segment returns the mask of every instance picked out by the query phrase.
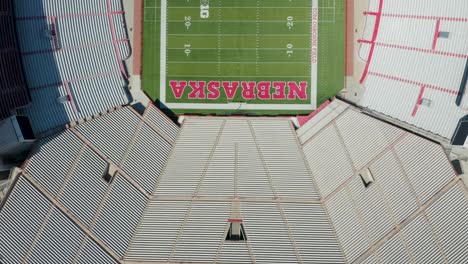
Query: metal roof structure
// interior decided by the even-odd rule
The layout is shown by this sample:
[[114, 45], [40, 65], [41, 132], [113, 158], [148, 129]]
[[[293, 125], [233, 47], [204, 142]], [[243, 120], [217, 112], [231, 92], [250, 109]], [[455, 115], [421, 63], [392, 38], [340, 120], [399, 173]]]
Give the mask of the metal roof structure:
[[[152, 104], [139, 112], [129, 106], [85, 122], [56, 135], [40, 140], [20, 172], [0, 208], [0, 240], [14, 243], [0, 243], [0, 251], [6, 263], [18, 263], [25, 260], [52, 263], [99, 261], [103, 263], [361, 263], [428, 262], [463, 263], [468, 261], [466, 222], [468, 218], [468, 190], [460, 177], [456, 175], [440, 145], [374, 118], [339, 100], [334, 100], [311, 118], [302, 128], [295, 130], [290, 120], [282, 118], [256, 118], [186, 117], [181, 130]], [[245, 239], [235, 240], [226, 239], [234, 223], [240, 224]]]
[[[165, 164], [174, 143], [171, 138], [180, 129], [151, 104], [142, 114], [129, 107], [109, 113], [93, 120], [88, 121], [55, 135], [38, 141], [29, 158], [25, 163], [0, 211], [1, 231], [0, 241], [7, 242], [0, 245], [1, 259], [5, 263], [37, 262], [42, 263], [117, 263], [122, 259], [145, 208], [159, 175], [155, 167]], [[159, 123], [153, 123], [151, 119], [157, 119]]]
[[[466, 263], [468, 258], [466, 222], [468, 218], [468, 189], [460, 177], [456, 175], [442, 147], [435, 143], [376, 119], [341, 101], [335, 100], [328, 106], [297, 131], [321, 199], [328, 212], [348, 262], [385, 263]], [[365, 174], [371, 175], [372, 181], [365, 185]]]
[[[238, 118], [189, 118], [184, 121], [181, 132], [164, 171], [161, 175], [127, 253], [126, 263], [155, 262], [253, 263], [339, 263], [344, 262], [341, 251], [325, 210], [320, 201], [316, 188], [301, 151], [292, 125], [288, 119]], [[247, 241], [226, 241], [226, 237], [233, 211], [238, 211], [237, 219], [243, 223]]]
[[23, 73], [17, 41], [16, 37], [15, 22], [13, 14], [13, 1], [5, 0], [0, 2], [0, 30], [1, 34], [0, 43], [0, 121], [10, 116], [12, 110], [28, 105], [30, 101], [25, 79]]
[[451, 140], [461, 119], [468, 114], [465, 89], [467, 85], [468, 69], [468, 47], [466, 41], [468, 37], [468, 24], [465, 17], [468, 11], [468, 6], [464, 0], [455, 0], [443, 5], [437, 1], [418, 0], [409, 2], [404, 0], [389, 1], [381, 0], [369, 1], [366, 25], [361, 41], [360, 57], [367, 62], [361, 80], [365, 90], [362, 98], [358, 101], [359, 105]]
[[35, 133], [40, 135], [52, 129], [59, 128], [73, 121], [79, 120], [112, 108], [128, 104], [131, 100], [127, 88], [127, 73], [122, 61], [130, 56], [130, 48], [123, 16], [123, 8], [120, 1], [111, 0], [97, 1], [64, 1], [42, 0], [33, 1], [25, 0], [14, 1], [15, 7], [15, 16], [21, 54], [27, 81], [33, 104], [21, 112], [29, 117]]

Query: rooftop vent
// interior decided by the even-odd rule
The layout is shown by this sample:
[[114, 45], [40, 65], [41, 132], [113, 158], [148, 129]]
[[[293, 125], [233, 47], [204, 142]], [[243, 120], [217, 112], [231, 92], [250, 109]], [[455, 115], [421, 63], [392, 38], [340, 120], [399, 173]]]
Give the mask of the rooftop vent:
[[243, 223], [242, 219], [229, 219], [230, 224], [228, 232], [226, 236], [226, 240], [229, 241], [246, 241], [247, 239], [243, 225]]
[[371, 172], [367, 167], [359, 172], [359, 176], [361, 179], [365, 187], [366, 188], [367, 188], [374, 182], [374, 178]]
[[438, 35], [439, 38], [449, 38], [449, 32], [444, 31], [440, 31]]
[[431, 107], [432, 103], [432, 100], [424, 98], [421, 100], [421, 105], [428, 107]]

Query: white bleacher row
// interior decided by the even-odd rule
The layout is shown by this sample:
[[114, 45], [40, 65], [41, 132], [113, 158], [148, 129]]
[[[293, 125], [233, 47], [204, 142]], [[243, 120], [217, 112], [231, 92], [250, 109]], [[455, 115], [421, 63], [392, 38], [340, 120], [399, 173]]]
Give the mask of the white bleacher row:
[[[18, 32], [27, 82], [32, 96], [35, 100], [31, 106], [21, 112], [30, 116], [34, 132], [39, 135], [49, 130], [109, 109], [118, 106], [130, 103], [130, 94], [125, 90], [127, 84], [123, 79], [119, 59], [124, 60], [130, 56], [130, 49], [123, 14], [117, 13], [109, 16], [107, 1], [90, 1], [77, 3], [68, 1], [35, 0], [37, 1], [23, 1], [15, 2]], [[57, 51], [54, 41], [48, 37], [46, 31], [51, 23], [51, 17], [55, 17], [54, 22], [56, 26], [59, 48]], [[120, 0], [110, 0], [110, 12], [118, 12], [123, 10]], [[66, 101], [62, 103], [55, 102], [58, 97], [70, 95], [73, 102]], [[31, 5], [38, 7], [31, 11]], [[69, 95], [65, 89], [68, 84]], [[115, 37], [112, 33], [112, 27], [115, 31]], [[46, 87], [43, 89], [33, 89], [38, 87]]]
[[421, 16], [430, 16], [453, 17], [465, 17], [466, 19], [466, 14], [468, 14], [468, 6], [465, 0], [451, 0], [447, 1], [425, 0], [414, 0], [410, 1], [402, 0], [383, 0], [383, 12], [393, 14], [403, 14]]
[[24, 66], [30, 89], [38, 87], [46, 86], [51, 84], [94, 77], [99, 78], [99, 75], [111, 72], [120, 72], [120, 71], [115, 59], [113, 46], [110, 42], [103, 45], [95, 46], [74, 50], [62, 50], [51, 53], [45, 53], [23, 56]]
[[[95, 146], [115, 164], [121, 166], [125, 172], [129, 175], [148, 193], [152, 193], [155, 187], [157, 181], [170, 154], [173, 143], [166, 140], [167, 134], [164, 130], [160, 130], [163, 135], [161, 135], [152, 128], [157, 126], [146, 119], [140, 120], [133, 111], [127, 107], [103, 116], [92, 122], [87, 122], [76, 127], [77, 131], [80, 133]], [[168, 119], [161, 119], [167, 122], [172, 122]]]
[[[212, 118], [214, 119], [187, 119], [166, 169], [160, 178], [156, 191], [157, 195], [202, 196], [231, 197], [236, 194], [242, 197], [273, 197], [277, 195], [284, 198], [290, 197], [318, 199], [318, 195], [312, 179], [306, 167], [305, 161], [300, 154], [299, 147], [292, 129], [287, 119], [272, 120], [268, 119], [248, 120], [249, 119], [227, 120]], [[181, 168], [178, 164], [182, 162], [186, 165]], [[283, 175], [288, 175], [287, 179]]]
[[[370, 73], [376, 73], [386, 76], [378, 76], [367, 74], [364, 85], [365, 89], [364, 95], [358, 103], [360, 105], [429, 131], [448, 139], [452, 137], [459, 120], [468, 112], [464, 110], [468, 104], [465, 99], [460, 107], [455, 105], [456, 94], [451, 94], [426, 87], [422, 97], [432, 101], [431, 107], [419, 106], [417, 111], [413, 113], [418, 101], [418, 96], [423, 85], [447, 89], [454, 93], [458, 92], [466, 62], [468, 53], [468, 44], [466, 40], [468, 33], [467, 11], [468, 7], [464, 1], [458, 0], [445, 3], [421, 1], [397, 1], [383, 1], [383, 8], [375, 46], [371, 61], [368, 61]], [[371, 41], [376, 19], [374, 15], [368, 15], [366, 27], [362, 39]], [[449, 39], [439, 37], [433, 53], [432, 50], [437, 20], [441, 18], [439, 31], [449, 31]], [[363, 43], [359, 51], [359, 56], [367, 61], [370, 55], [371, 44]], [[461, 18], [466, 20], [460, 21], [451, 21], [447, 18]], [[404, 81], [417, 82], [409, 84]], [[375, 8], [369, 9], [375, 12]]]
[[29, 118], [33, 129], [36, 133], [44, 132], [50, 129], [60, 127], [75, 120], [79, 120], [108, 109], [128, 103], [128, 99], [127, 92], [124, 87], [124, 83], [120, 73], [114, 73], [100, 78], [89, 79], [68, 83], [69, 88], [71, 92], [76, 106], [79, 112], [76, 113], [73, 108], [71, 102], [67, 102], [60, 104], [56, 102], [57, 97], [67, 96], [67, 92], [64, 85], [60, 85], [37, 89], [31, 91], [31, 96], [34, 103], [30, 107], [18, 110], [19, 113], [27, 115]]
[[[126, 107], [75, 127], [73, 131], [68, 130], [39, 141], [25, 164], [24, 169], [28, 176], [55, 200], [74, 218], [63, 224], [74, 226], [71, 221], [77, 221], [94, 234], [106, 245], [110, 247], [118, 256], [123, 257], [147, 202], [146, 196], [150, 194], [171, 151], [172, 145], [164, 139], [169, 137], [164, 130], [154, 130], [155, 124]], [[108, 172], [108, 158], [128, 176], [123, 176], [119, 172], [109, 184], [103, 178]], [[66, 236], [64, 234], [51, 232], [50, 237], [40, 237], [39, 244], [58, 242]], [[37, 248], [38, 258], [44, 261], [53, 256], [43, 248]], [[88, 247], [95, 247], [87, 242], [81, 243], [81, 239], [70, 238], [70, 244], [76, 243]], [[167, 118], [157, 117], [161, 123], [172, 122]], [[29, 197], [21, 197], [19, 201], [13, 197], [14, 202], [21, 202]], [[115, 219], [124, 219], [119, 225], [115, 225]], [[12, 253], [23, 254], [20, 247]], [[65, 252], [74, 253], [78, 249], [74, 246], [72, 250]], [[126, 177], [137, 183], [135, 187]], [[30, 234], [36, 234], [38, 230], [31, 230]], [[19, 229], [12, 229], [13, 236]], [[155, 115], [162, 115], [160, 111], [155, 111]], [[168, 123], [160, 127], [172, 127]], [[26, 244], [30, 243], [28, 239], [24, 238]], [[140, 187], [147, 191], [141, 193]], [[0, 214], [4, 213], [9, 211], [4, 209]], [[82, 250], [84, 255], [90, 253]], [[75, 133], [82, 134], [78, 137]]]
[[91, 259], [95, 262], [104, 263], [116, 263], [110, 256], [71, 221], [48, 200], [28, 181], [21, 176], [11, 193], [11, 196], [0, 212], [0, 219], [3, 224], [0, 227], [3, 242], [9, 242], [0, 244], [1, 260], [6, 263], [22, 263], [22, 261], [40, 263], [72, 263], [75, 259], [77, 263], [91, 263], [87, 261]]
[[[250, 263], [254, 258], [256, 263], [299, 263], [298, 254], [303, 263], [344, 263], [343, 259], [326, 214], [321, 204], [290, 203], [284, 202], [266, 201], [242, 201], [239, 205], [242, 214], [243, 222], [249, 245], [242, 241], [235, 242], [225, 241], [225, 233], [229, 226], [227, 220], [230, 216], [232, 205], [230, 201], [179, 201], [151, 200], [148, 206], [128, 252], [126, 260], [138, 262], [181, 262], [194, 261], [206, 263]], [[270, 230], [275, 230], [273, 236]]]
[[148, 108], [146, 113], [145, 118], [152, 123], [159, 129], [165, 132], [168, 137], [174, 141], [176, 140], [179, 133], [179, 127], [173, 122], [163, 113], [155, 106], [151, 104]]
[[[15, 1], [15, 10], [16, 16], [52, 16], [59, 15], [82, 14], [103, 13], [107, 13], [107, 4], [106, 0], [93, 0], [81, 1], [78, 5], [75, 0], [42, 0], [38, 1], [24, 0]], [[122, 1], [120, 0], [109, 0], [112, 1]]]
[[[457, 234], [465, 233], [462, 226], [467, 216], [466, 209], [468, 201], [460, 187], [462, 183], [456, 175], [441, 146], [425, 139], [421, 138], [366, 115], [351, 107], [338, 107], [348, 105], [335, 99], [323, 112], [333, 115], [333, 119], [327, 119], [319, 114], [297, 131], [303, 145], [304, 151], [347, 260], [353, 262], [370, 254], [367, 260], [371, 263], [406, 263], [405, 259], [422, 260], [415, 263], [423, 263], [425, 258], [433, 259], [442, 258], [466, 260], [467, 250], [462, 248], [467, 238]], [[366, 187], [358, 174], [364, 168], [368, 168], [375, 182]], [[444, 208], [445, 220], [432, 218], [431, 213], [433, 207]], [[444, 231], [432, 233], [427, 231], [429, 224]], [[454, 186], [439, 199], [439, 195], [447, 190], [447, 186]], [[428, 219], [421, 226], [420, 219], [425, 218], [427, 213]], [[402, 243], [408, 244], [409, 251], [401, 247]], [[416, 236], [407, 233], [415, 233], [414, 228], [419, 228]], [[398, 224], [404, 228], [396, 232]], [[448, 236], [443, 233], [453, 229]], [[439, 243], [444, 251], [438, 250]], [[334, 164], [334, 169], [330, 169], [330, 164]], [[458, 195], [448, 195], [456, 191]], [[435, 206], [442, 202], [445, 206]], [[464, 261], [448, 261], [459, 263]], [[375, 256], [381, 261], [375, 261]], [[405, 260], [396, 260], [401, 257]]]

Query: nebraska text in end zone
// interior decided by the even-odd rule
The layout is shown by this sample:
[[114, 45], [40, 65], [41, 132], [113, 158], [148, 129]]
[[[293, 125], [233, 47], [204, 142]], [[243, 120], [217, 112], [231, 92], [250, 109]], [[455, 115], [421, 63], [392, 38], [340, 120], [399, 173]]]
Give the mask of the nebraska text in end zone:
[[246, 100], [252, 100], [256, 99], [265, 100], [299, 100], [303, 101], [308, 100], [307, 90], [309, 85], [307, 81], [296, 82], [292, 81], [287, 82], [283, 81], [262, 81], [258, 82], [252, 81], [208, 81], [210, 82], [200, 81], [170, 80], [169, 85], [175, 98], [180, 100], [184, 95], [186, 89], [190, 89], [186, 99], [204, 99], [215, 100], [220, 98], [222, 91], [228, 100], [232, 100], [240, 88], [242, 98]]

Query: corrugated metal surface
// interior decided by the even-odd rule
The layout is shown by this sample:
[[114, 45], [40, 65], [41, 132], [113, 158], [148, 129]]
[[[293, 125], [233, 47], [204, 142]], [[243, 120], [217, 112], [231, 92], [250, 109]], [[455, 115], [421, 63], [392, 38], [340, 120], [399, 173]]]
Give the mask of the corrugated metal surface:
[[221, 242], [225, 239], [225, 232], [227, 229], [228, 222], [227, 221], [230, 215], [231, 203], [227, 201], [225, 202], [210, 202], [194, 201], [189, 216], [184, 226], [182, 226], [182, 233], [178, 240], [174, 254], [170, 261], [181, 262], [202, 262], [204, 263], [213, 262]]
[[317, 133], [333, 120], [347, 109], [349, 105], [339, 100], [333, 100], [328, 106], [323, 109], [318, 113], [311, 119], [297, 130], [296, 132], [302, 145], [309, 139]]
[[453, 169], [448, 161], [446, 156], [441, 147], [436, 144], [414, 135], [409, 135], [395, 146], [395, 150], [398, 155], [406, 174], [421, 202], [424, 203], [456, 176]]
[[192, 196], [196, 190], [200, 180], [211, 157], [211, 154], [215, 147], [218, 136], [225, 121], [221, 120], [195, 119], [187, 119], [184, 124], [184, 129], [182, 129], [177, 142], [164, 172], [160, 177], [155, 193], [158, 195], [169, 195]]
[[237, 242], [225, 241], [222, 248], [220, 252], [216, 263], [222, 263], [226, 264], [237, 263], [251, 263], [253, 262], [250, 256], [246, 242], [242, 241]]
[[9, 118], [4, 120], [0, 121], [0, 135], [1, 133], [0, 142], [0, 153], [3, 149], [2, 148], [7, 146], [10, 144], [18, 142], [18, 137], [16, 134], [13, 124], [13, 118]]
[[141, 221], [135, 235], [134, 239], [127, 252], [126, 260], [133, 261], [143, 260], [152, 261], [159, 261], [163, 262], [168, 261], [182, 225], [186, 217], [187, 212], [191, 203], [190, 201], [167, 201], [155, 200], [149, 202], [144, 215], [142, 216]]
[[130, 148], [128, 155], [123, 163], [122, 168], [127, 174], [131, 175], [133, 179], [149, 193], [153, 192], [156, 183], [162, 171], [171, 152], [172, 145], [169, 143], [147, 125], [143, 124], [139, 130], [133, 144]]
[[[273, 184], [276, 190], [277, 195], [283, 197], [308, 198], [317, 199], [319, 196], [313, 183], [313, 180], [306, 167], [305, 162], [299, 148], [296, 137], [290, 125], [289, 120], [285, 119], [260, 119], [258, 120], [250, 120], [255, 140], [267, 168]], [[288, 177], [283, 176], [288, 175]]]
[[[128, 104], [130, 100], [127, 89], [122, 88], [127, 86], [122, 77], [119, 62], [116, 57], [109, 19], [106, 1], [89, 1], [77, 3], [70, 1], [60, 1], [40, 0], [34, 1], [15, 1], [16, 21], [20, 46], [26, 78], [34, 104], [21, 111], [30, 117], [33, 129], [36, 133], [40, 133], [118, 106]], [[127, 39], [123, 14], [112, 14], [118, 39]], [[128, 40], [118, 44], [120, 56], [125, 59], [130, 53]], [[45, 30], [53, 23], [57, 34], [56, 41], [45, 36], [37, 36], [47, 34]], [[57, 103], [56, 99], [61, 96], [71, 96], [74, 102]], [[121, 8], [121, 4], [114, 6], [116, 8]]]
[[139, 120], [132, 111], [124, 107], [123, 109], [104, 115], [90, 122], [85, 123], [76, 127], [79, 132], [88, 140], [108, 157], [116, 164], [120, 164], [125, 152], [133, 137], [136, 131]]
[[301, 257], [303, 263], [344, 263], [345, 261], [339, 246], [333, 229], [321, 204], [308, 204], [292, 203], [282, 202], [281, 206], [285, 214], [291, 234], [300, 253]]
[[[369, 71], [374, 73], [389, 75], [385, 77], [368, 74], [364, 84], [366, 88], [364, 95], [358, 104], [415, 126], [432, 132], [448, 139], [451, 138], [460, 118], [468, 113], [455, 105], [456, 94], [452, 94], [436, 89], [428, 89], [430, 85], [457, 92], [462, 78], [466, 59], [462, 55], [466, 54], [466, 47], [464, 39], [468, 36], [467, 24], [454, 18], [464, 17], [468, 10], [466, 3], [460, 0], [451, 1], [449, 5], [443, 5], [435, 1], [428, 5], [426, 0], [410, 1], [397, 0], [399, 1], [383, 1], [383, 14], [393, 14], [393, 16], [381, 16], [376, 42], [384, 44], [375, 46]], [[422, 85], [428, 86], [423, 93], [424, 98], [432, 100], [432, 107], [420, 106], [416, 113], [413, 117], [413, 110], [418, 99], [418, 95]], [[447, 18], [441, 20], [440, 30], [450, 32], [450, 39], [438, 38], [436, 47], [432, 48], [435, 27], [438, 18]], [[364, 55], [364, 60], [368, 59], [366, 52], [369, 48], [370, 44], [364, 44], [360, 53]], [[410, 81], [419, 82], [419, 84], [410, 84], [398, 78]], [[373, 32], [372, 28], [365, 32]], [[362, 37], [369, 40], [367, 35]], [[374, 19], [368, 16], [367, 20]]]
[[376, 252], [379, 258], [381, 263], [410, 263], [411, 259], [408, 255], [408, 253], [403, 242], [398, 234], [393, 236], [390, 240], [386, 241], [383, 246], [380, 247]]
[[79, 151], [82, 146], [82, 142], [74, 135], [70, 132], [66, 131], [42, 140], [35, 146], [29, 162], [25, 168], [33, 178], [51, 194], [51, 195], [56, 196], [65, 179], [68, 172], [71, 168], [74, 160], [77, 158]]
[[225, 124], [214, 153], [199, 191], [198, 195], [205, 196], [234, 197], [236, 190], [239, 197], [273, 197], [274, 195], [265, 169], [258, 151], [247, 120], [234, 119], [232, 120], [227, 120]]
[[150, 105], [145, 116], [150, 122], [152, 124], [158, 128], [162, 131], [170, 138], [174, 140], [176, 140], [178, 133], [179, 135], [180, 128], [169, 119], [158, 109], [154, 105]]
[[138, 223], [143, 213], [147, 200], [144, 196], [125, 179], [119, 175], [114, 178], [112, 184], [112, 188], [97, 218], [96, 223], [93, 227], [92, 230], [101, 240], [112, 248], [119, 256], [123, 256], [129, 244]]
[[436, 244], [437, 243], [431, 231], [431, 228], [428, 224], [423, 215], [420, 215], [412, 221], [409, 225], [404, 227], [401, 232], [402, 236], [404, 239], [413, 258], [414, 262], [419, 263], [444, 263], [444, 258]]
[[348, 157], [345, 147], [340, 141], [339, 136], [334, 126], [329, 126], [323, 130], [303, 146], [303, 150], [321, 195], [323, 197], [327, 196], [354, 174], [352, 163]]
[[382, 192], [381, 194], [386, 201], [397, 223], [401, 222], [405, 219], [418, 208], [416, 197], [411, 188], [408, 184], [408, 180], [404, 174], [399, 163], [398, 164], [397, 157], [391, 152], [386, 152], [380, 159], [370, 166], [370, 169], [375, 179], [378, 183]]
[[89, 238], [85, 238], [82, 246], [80, 250], [78, 255], [76, 257], [76, 263], [83, 264], [95, 263], [104, 264], [109, 264], [118, 263], [107, 254], [104, 250], [97, 245], [94, 241]]
[[389, 212], [383, 196], [378, 187], [377, 184], [372, 184], [366, 189], [360, 177], [356, 176], [348, 185], [351, 194], [351, 198], [354, 203], [355, 207], [358, 211], [361, 218], [367, 231], [367, 233], [372, 243], [376, 243], [387, 233], [394, 227], [391, 213]]
[[13, 13], [13, 1], [3, 1], [0, 5], [0, 29], [2, 33], [0, 48], [0, 79], [2, 80], [0, 84], [0, 121], [10, 116], [12, 110], [26, 105], [31, 101], [27, 92], [26, 82], [23, 73], [22, 68], [16, 35], [14, 14]]
[[249, 241], [252, 248], [256, 263], [296, 263], [298, 261], [296, 256], [288, 234], [288, 230], [284, 222], [281, 214], [277, 207], [277, 204], [272, 202], [266, 203], [256, 203], [251, 202], [247, 203], [242, 203], [242, 212], [244, 220], [244, 227]]
[[85, 235], [82, 231], [61, 212], [55, 207], [51, 211], [49, 216], [44, 225], [43, 229], [37, 242], [31, 250], [31, 252], [26, 261], [28, 263], [72, 263], [76, 252], [80, 246], [80, 244]]
[[331, 220], [336, 231], [337, 235], [346, 257], [349, 262], [353, 262], [366, 250], [370, 247], [367, 236], [359, 218], [359, 217], [353, 207], [352, 201], [352, 197], [347, 194], [346, 190], [342, 190], [336, 194], [328, 201], [325, 204]]
[[22, 259], [32, 243], [38, 230], [50, 207], [50, 203], [26, 180], [21, 177], [15, 186], [13, 191], [0, 212], [0, 254], [2, 257], [1, 261], [5, 263], [21, 263]]
[[[387, 136], [392, 132], [396, 132], [396, 135], [404, 133], [403, 131], [377, 120], [371, 117], [358, 112], [349, 110], [336, 119], [335, 123], [339, 133], [353, 162], [354, 165], [358, 170], [364, 167], [375, 157], [393, 142], [387, 141]], [[372, 145], [368, 143], [372, 141]], [[384, 132], [387, 131], [387, 135]]]
[[468, 233], [467, 229], [468, 217], [468, 200], [467, 196], [459, 186], [455, 185], [436, 202], [427, 209], [427, 215], [432, 225], [433, 229], [441, 244], [449, 263], [468, 263], [468, 247], [466, 246], [468, 242]]
[[32, 2], [28, 0], [16, 0], [15, 3], [15, 7], [16, 15], [34, 16], [53, 15], [78, 14], [90, 12], [107, 12], [106, 2], [101, 0], [89, 0], [82, 4], [77, 5], [75, 0], [64, 0], [59, 2], [52, 0], [41, 0]]
[[[79, 157], [75, 168], [64, 188], [59, 200], [80, 222], [86, 226], [90, 226], [91, 220], [95, 214], [108, 186], [102, 177], [108, 164], [95, 153], [87, 147]], [[85, 199], [81, 199], [81, 197], [85, 197]]]

